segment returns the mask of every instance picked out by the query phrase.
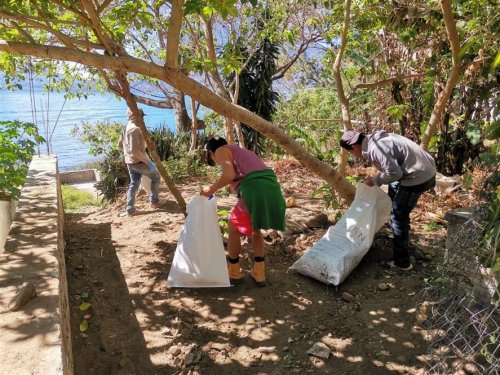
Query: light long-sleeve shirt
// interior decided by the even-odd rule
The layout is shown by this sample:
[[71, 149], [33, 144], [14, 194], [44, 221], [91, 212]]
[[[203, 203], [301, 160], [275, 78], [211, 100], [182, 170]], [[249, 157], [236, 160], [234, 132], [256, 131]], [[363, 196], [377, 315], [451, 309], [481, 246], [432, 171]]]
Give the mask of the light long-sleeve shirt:
[[123, 148], [125, 159], [125, 164], [135, 164], [141, 162], [148, 164], [150, 161], [150, 159], [146, 153], [146, 145], [141, 129], [137, 126], [131, 121], [129, 121], [118, 143], [118, 146]]
[[402, 186], [415, 186], [423, 183], [431, 179], [436, 173], [435, 162], [432, 156], [422, 149], [419, 145], [405, 137], [400, 135], [383, 131], [378, 131], [366, 136], [362, 143], [362, 157], [370, 161], [379, 171], [373, 178], [374, 183], [378, 186], [385, 184], [389, 184], [395, 181], [399, 181]]

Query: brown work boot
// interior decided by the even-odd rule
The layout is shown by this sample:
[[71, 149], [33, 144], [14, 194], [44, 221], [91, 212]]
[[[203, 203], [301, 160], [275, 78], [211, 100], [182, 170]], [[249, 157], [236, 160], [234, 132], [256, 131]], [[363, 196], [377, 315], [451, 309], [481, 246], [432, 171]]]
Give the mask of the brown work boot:
[[228, 268], [228, 272], [230, 280], [233, 283], [237, 283], [242, 280], [241, 279], [241, 270], [239, 262], [237, 263], [233, 263], [227, 262]]
[[259, 262], [254, 262], [253, 268], [250, 274], [250, 275], [257, 285], [257, 286], [261, 287], [266, 285], [265, 268], [265, 263], [266, 262], [263, 261]]

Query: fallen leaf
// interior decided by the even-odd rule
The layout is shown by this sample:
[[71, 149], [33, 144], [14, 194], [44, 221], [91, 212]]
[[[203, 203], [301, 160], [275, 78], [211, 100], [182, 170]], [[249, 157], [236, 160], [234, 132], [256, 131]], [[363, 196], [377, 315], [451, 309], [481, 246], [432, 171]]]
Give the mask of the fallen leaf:
[[80, 303], [79, 309], [82, 311], [86, 311], [92, 306], [90, 305], [92, 304], [85, 302], [81, 304]]
[[88, 329], [89, 325], [88, 321], [85, 318], [80, 324], [79, 328], [81, 332], [85, 332]]

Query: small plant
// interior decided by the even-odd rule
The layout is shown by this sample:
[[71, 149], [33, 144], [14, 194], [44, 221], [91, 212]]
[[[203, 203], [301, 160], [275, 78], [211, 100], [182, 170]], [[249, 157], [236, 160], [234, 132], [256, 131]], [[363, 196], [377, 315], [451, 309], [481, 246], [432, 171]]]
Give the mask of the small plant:
[[227, 239], [228, 237], [229, 216], [229, 211], [225, 209], [221, 209], [217, 211], [217, 213], [219, 220], [219, 224], [221, 232], [223, 238]]
[[128, 171], [121, 151], [115, 149], [109, 152], [103, 161], [98, 164], [97, 168], [100, 172], [101, 176], [101, 180], [96, 185], [96, 187], [107, 201], [113, 201], [126, 185], [128, 178]]
[[430, 222], [424, 225], [424, 231], [428, 232], [432, 232], [436, 231], [440, 229], [440, 225], [435, 221], [430, 221]]
[[102, 206], [103, 200], [95, 197], [89, 192], [80, 190], [73, 187], [69, 185], [62, 185], [61, 188], [62, 192], [63, 206], [66, 212], [77, 212], [82, 209], [91, 206]]
[[18, 121], [0, 121], [0, 153], [2, 161], [0, 165], [0, 200], [17, 200], [21, 194], [21, 189], [25, 182], [26, 176], [29, 169], [29, 164], [35, 152], [35, 145], [46, 141], [38, 134], [36, 126], [32, 124]]

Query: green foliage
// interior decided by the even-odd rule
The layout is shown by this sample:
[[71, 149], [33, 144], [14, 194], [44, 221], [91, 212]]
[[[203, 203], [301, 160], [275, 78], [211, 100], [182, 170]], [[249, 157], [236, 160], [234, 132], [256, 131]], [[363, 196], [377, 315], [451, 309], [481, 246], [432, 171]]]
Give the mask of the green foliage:
[[[166, 133], [166, 138], [162, 141], [159, 139], [155, 139], [156, 148], [161, 147], [161, 143], [172, 142], [165, 148], [169, 147], [172, 153], [168, 157], [164, 164], [174, 182], [181, 183], [193, 177], [197, 177], [206, 176], [208, 172], [208, 167], [205, 162], [204, 156], [198, 149], [193, 153], [189, 152], [190, 145], [190, 135], [185, 133], [173, 135]], [[204, 137], [198, 137], [198, 145], [200, 146], [204, 144]]]
[[434, 232], [440, 229], [440, 225], [435, 221], [430, 221], [430, 222], [424, 225], [424, 231], [429, 232]]
[[313, 88], [297, 90], [289, 99], [283, 99], [278, 103], [276, 112], [273, 116], [273, 122], [285, 127], [289, 124], [303, 124], [307, 123], [312, 128], [330, 130], [334, 130], [339, 128], [339, 123], [325, 121], [323, 122], [306, 122], [310, 120], [329, 119], [340, 119], [340, 106], [338, 101], [338, 97], [335, 91], [330, 88], [317, 87]]
[[100, 206], [103, 204], [103, 200], [93, 196], [90, 192], [80, 190], [73, 187], [69, 185], [61, 185], [63, 205], [65, 212], [77, 212], [87, 207], [92, 206]]
[[95, 123], [84, 122], [79, 126], [75, 126], [71, 131], [71, 135], [77, 138], [81, 142], [89, 145], [89, 154], [96, 156], [106, 155], [112, 151], [117, 149], [117, 142], [123, 129], [123, 125], [116, 122], [111, 123], [106, 121], [98, 121]]
[[124, 189], [128, 180], [128, 171], [124, 160], [122, 151], [117, 149], [111, 149], [104, 153], [105, 157], [102, 161], [98, 162], [97, 169], [100, 171], [101, 179], [96, 185], [97, 188], [107, 201], [114, 201], [116, 198]]
[[335, 160], [339, 154], [340, 148], [337, 146], [331, 147], [333, 139], [337, 138], [328, 132], [316, 132], [304, 129], [294, 124], [289, 124], [288, 126], [290, 135], [299, 143], [309, 150], [312, 154], [320, 160], [327, 162], [335, 166], [338, 164]]
[[229, 216], [229, 211], [226, 209], [221, 209], [217, 211], [218, 218], [219, 220], [219, 224], [222, 236], [227, 240], [228, 236]]
[[0, 199], [5, 200], [17, 200], [21, 194], [21, 189], [25, 182], [26, 176], [29, 169], [29, 164], [35, 152], [35, 145], [45, 141], [38, 133], [37, 129], [33, 124], [17, 121], [0, 121], [0, 153], [2, 161], [0, 165]]
[[404, 114], [408, 107], [404, 104], [400, 104], [398, 105], [393, 105], [388, 107], [387, 110], [388, 115], [395, 121], [398, 122], [403, 118]]
[[101, 161], [98, 161], [96, 167], [99, 171], [102, 179], [95, 185], [101, 195], [108, 201], [114, 201], [119, 193], [121, 193], [128, 180], [128, 171], [125, 164], [122, 151], [118, 148], [117, 143], [124, 126], [116, 122], [112, 123], [104, 121], [98, 121], [95, 123], [83, 123], [80, 127], [76, 126], [71, 130], [71, 134], [80, 141], [89, 145], [89, 154], [99, 157], [103, 157]]

